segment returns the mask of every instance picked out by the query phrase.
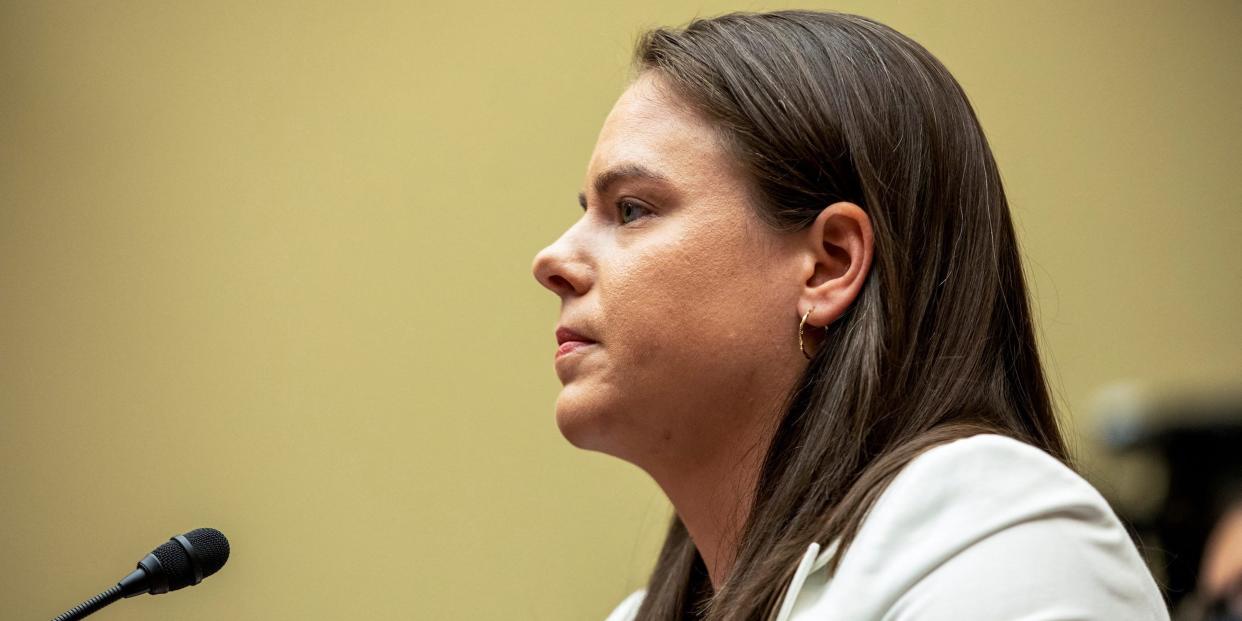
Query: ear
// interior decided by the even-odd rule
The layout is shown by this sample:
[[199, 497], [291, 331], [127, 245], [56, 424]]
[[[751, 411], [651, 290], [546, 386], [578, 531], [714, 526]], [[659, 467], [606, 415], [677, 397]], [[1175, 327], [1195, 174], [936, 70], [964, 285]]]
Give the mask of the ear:
[[857, 297], [869, 273], [873, 250], [873, 231], [869, 217], [858, 205], [847, 202], [838, 202], [827, 207], [819, 214], [806, 234], [806, 260], [804, 272], [804, 287], [798, 303], [799, 318], [810, 310], [806, 320], [807, 327], [828, 325], [841, 316]]

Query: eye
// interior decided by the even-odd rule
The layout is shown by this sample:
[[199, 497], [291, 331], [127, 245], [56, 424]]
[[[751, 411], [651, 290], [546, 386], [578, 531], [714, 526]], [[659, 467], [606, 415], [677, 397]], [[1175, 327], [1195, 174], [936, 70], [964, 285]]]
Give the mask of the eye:
[[633, 214], [637, 211], [647, 214], [651, 213], [649, 209], [637, 202], [629, 199], [621, 199], [617, 204], [618, 211], [621, 216], [623, 224], [627, 224], [643, 216], [639, 215], [632, 220], [627, 219], [627, 214]]

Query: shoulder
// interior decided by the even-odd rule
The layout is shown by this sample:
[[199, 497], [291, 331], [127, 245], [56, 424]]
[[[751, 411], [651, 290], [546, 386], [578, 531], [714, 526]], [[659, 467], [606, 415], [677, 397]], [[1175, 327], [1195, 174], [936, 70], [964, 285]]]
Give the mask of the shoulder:
[[628, 596], [609, 614], [605, 621], [631, 621], [635, 618], [639, 608], [645, 595], [645, 589], [639, 589]]
[[1077, 473], [1040, 449], [1001, 435], [982, 434], [940, 445], [912, 460], [896, 477], [872, 507], [825, 592], [826, 600], [851, 599], [846, 608], [858, 606], [858, 617], [894, 619], [1010, 618], [1038, 612], [1065, 611], [1077, 618], [1167, 619], [1158, 590], [1127, 532], [1102, 496]]
[[1103, 497], [1077, 473], [1041, 449], [1008, 437], [994, 434], [980, 434], [933, 447], [912, 460], [894, 479], [872, 509], [867, 519], [872, 524], [915, 518], [915, 523], [893, 525], [908, 528], [943, 530], [957, 520], [970, 518], [972, 526], [966, 529], [955, 527], [948, 530], [972, 537], [983, 536], [1010, 525], [1054, 513], [1068, 513], [1088, 521], [1115, 522], [1115, 516]]
[[1128, 536], [1103, 497], [1082, 477], [1041, 449], [1001, 435], [981, 434], [933, 447], [915, 458], [900, 471], [870, 509], [854, 541], [841, 561], [857, 569], [873, 570], [881, 566], [916, 567], [924, 571], [991, 536], [1018, 525], [1045, 519], [1068, 519], [1076, 524], [1109, 532], [1119, 546]]

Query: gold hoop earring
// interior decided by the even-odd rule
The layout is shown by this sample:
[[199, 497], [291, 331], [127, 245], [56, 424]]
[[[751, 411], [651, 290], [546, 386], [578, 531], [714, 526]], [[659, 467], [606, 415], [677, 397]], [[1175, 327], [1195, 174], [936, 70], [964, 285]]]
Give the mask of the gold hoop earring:
[[815, 309], [813, 305], [803, 316], [799, 326], [799, 343], [800, 349], [805, 357], [809, 360], [813, 358], [806, 350], [804, 346], [803, 336], [804, 328], [806, 320], [810, 313]]

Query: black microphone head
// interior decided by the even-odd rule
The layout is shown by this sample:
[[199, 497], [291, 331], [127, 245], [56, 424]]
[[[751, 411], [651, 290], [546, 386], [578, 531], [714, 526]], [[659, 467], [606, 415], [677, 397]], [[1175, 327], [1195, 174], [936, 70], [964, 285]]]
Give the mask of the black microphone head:
[[215, 574], [229, 559], [230, 547], [227, 538], [218, 530], [211, 528], [199, 528], [185, 534], [185, 536], [194, 547], [202, 564], [202, 578]]
[[217, 572], [227, 561], [230, 550], [227, 539], [217, 530], [209, 528], [199, 528], [182, 535], [176, 536], [158, 547], [152, 553], [158, 560], [167, 584], [167, 591], [177, 590], [186, 586], [195, 585], [203, 579]]
[[182, 546], [175, 540], [169, 540], [155, 549], [152, 553], [156, 558], [162, 571], [162, 577], [167, 584], [167, 591], [176, 590], [189, 585], [193, 582], [194, 574], [188, 554]]

